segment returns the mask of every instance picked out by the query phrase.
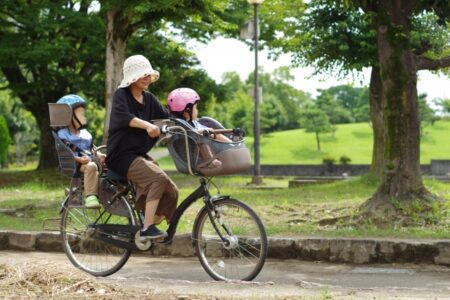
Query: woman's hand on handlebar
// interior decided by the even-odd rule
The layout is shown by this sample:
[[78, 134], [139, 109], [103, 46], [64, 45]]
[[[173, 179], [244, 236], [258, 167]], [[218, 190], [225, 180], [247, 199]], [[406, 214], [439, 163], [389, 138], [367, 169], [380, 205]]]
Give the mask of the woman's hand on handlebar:
[[154, 124], [148, 123], [147, 127], [146, 125], [146, 130], [149, 136], [149, 137], [154, 138], [159, 137], [160, 133], [160, 128]]

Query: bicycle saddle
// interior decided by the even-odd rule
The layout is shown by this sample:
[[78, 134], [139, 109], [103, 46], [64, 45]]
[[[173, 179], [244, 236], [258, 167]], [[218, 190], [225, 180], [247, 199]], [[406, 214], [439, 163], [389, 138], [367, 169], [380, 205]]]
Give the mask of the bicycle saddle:
[[107, 172], [106, 177], [108, 181], [112, 183], [117, 185], [118, 184], [127, 185], [128, 183], [128, 182], [127, 178], [124, 177], [110, 169], [108, 169]]

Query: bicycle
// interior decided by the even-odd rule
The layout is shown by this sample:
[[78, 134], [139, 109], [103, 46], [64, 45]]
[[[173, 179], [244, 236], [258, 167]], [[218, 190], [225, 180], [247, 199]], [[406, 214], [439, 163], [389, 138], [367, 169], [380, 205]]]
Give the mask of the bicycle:
[[[60, 167], [66, 175], [72, 174], [72, 181], [67, 196], [62, 205], [60, 230], [63, 242], [63, 247], [71, 263], [82, 270], [95, 276], [108, 276], [120, 270], [126, 263], [133, 251], [149, 251], [155, 243], [170, 244], [174, 238], [179, 220], [187, 209], [195, 202], [202, 199], [204, 204], [197, 214], [192, 231], [192, 245], [203, 269], [215, 280], [242, 280], [249, 281], [255, 278], [264, 266], [268, 250], [268, 243], [264, 225], [252, 208], [239, 200], [226, 195], [210, 195], [209, 188], [212, 178], [200, 176], [200, 184], [176, 209], [167, 231], [168, 237], [158, 241], [140, 238], [140, 230], [143, 224], [143, 216], [134, 209], [136, 194], [133, 184], [111, 172], [103, 170], [99, 194], [102, 207], [98, 209], [87, 208], [82, 205], [83, 182], [81, 178], [74, 176], [76, 166], [70, 161], [69, 148], [54, 134]], [[193, 143], [191, 133], [180, 125], [168, 126], [180, 121], [164, 120], [161, 129], [172, 142], [172, 146], [177, 144], [175, 137], [182, 135], [185, 142], [186, 165], [176, 163], [178, 169], [187, 168], [192, 175], [200, 175], [192, 169], [194, 157], [189, 147]], [[230, 132], [236, 134], [239, 132], [216, 129], [218, 133]], [[103, 151], [107, 148], [101, 145], [96, 151]], [[172, 155], [176, 155], [173, 148], [169, 148]], [[54, 112], [62, 108], [53, 107]], [[224, 172], [232, 172], [237, 169], [233, 169]]]

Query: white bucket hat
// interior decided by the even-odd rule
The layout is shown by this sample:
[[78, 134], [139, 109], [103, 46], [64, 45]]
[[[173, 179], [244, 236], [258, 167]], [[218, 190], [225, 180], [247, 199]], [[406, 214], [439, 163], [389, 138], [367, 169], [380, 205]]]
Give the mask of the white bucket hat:
[[119, 87], [120, 88], [127, 87], [141, 78], [151, 75], [151, 82], [154, 82], [158, 80], [160, 75], [159, 72], [153, 69], [148, 59], [142, 55], [135, 55], [127, 58], [124, 63], [123, 72], [123, 79]]

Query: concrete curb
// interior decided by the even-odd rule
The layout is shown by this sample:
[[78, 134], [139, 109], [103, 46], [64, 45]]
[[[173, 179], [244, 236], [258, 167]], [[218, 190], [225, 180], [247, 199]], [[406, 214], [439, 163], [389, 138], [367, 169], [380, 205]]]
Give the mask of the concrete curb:
[[[360, 264], [381, 263], [425, 263], [450, 266], [450, 240], [416, 240], [406, 239], [352, 238], [299, 237], [291, 238], [271, 238], [269, 240], [269, 257], [280, 259], [296, 259], [314, 261], [323, 261]], [[40, 232], [10, 231], [0, 230], [0, 250], [42, 251], [55, 252], [62, 252], [63, 249], [59, 232]], [[184, 257], [195, 256], [190, 234], [181, 234], [176, 236], [170, 246], [156, 244], [148, 253], [155, 256], [179, 256]]]

